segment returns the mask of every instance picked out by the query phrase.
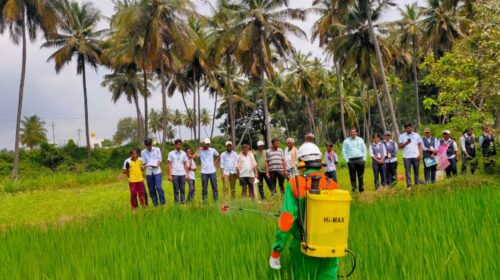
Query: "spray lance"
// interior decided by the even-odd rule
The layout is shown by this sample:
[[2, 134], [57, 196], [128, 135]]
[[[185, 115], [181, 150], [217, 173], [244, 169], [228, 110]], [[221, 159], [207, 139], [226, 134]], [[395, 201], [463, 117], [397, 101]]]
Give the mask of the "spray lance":
[[224, 205], [221, 205], [220, 209], [222, 212], [226, 212], [232, 209], [237, 210], [255, 213], [259, 214], [272, 216], [277, 217], [281, 216], [279, 211], [275, 213], [270, 212], [266, 212], [253, 209], [245, 208], [244, 208], [240, 206], [233, 206], [226, 204], [222, 204]]

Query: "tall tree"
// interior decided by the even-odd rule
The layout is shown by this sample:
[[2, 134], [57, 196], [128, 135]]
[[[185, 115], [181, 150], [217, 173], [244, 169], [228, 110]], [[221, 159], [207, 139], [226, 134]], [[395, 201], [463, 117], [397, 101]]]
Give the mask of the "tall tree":
[[183, 113], [180, 110], [176, 109], [173, 114], [172, 123], [174, 125], [178, 127], [179, 136], [182, 140], [181, 127], [184, 123], [185, 117]]
[[[133, 4], [122, 10], [119, 15], [114, 19], [114, 23], [117, 29], [117, 36], [124, 38], [129, 37], [135, 38], [144, 42], [141, 51], [145, 60], [149, 66], [157, 72], [162, 94], [162, 101], [163, 127], [167, 128], [167, 81], [166, 77], [176, 69], [180, 69], [183, 67], [182, 63], [188, 61], [192, 56], [194, 47], [193, 42], [189, 39], [189, 33], [186, 23], [186, 17], [192, 16], [194, 12], [194, 7], [190, 0], [140, 0], [132, 2]], [[166, 139], [167, 135], [163, 132], [161, 148], [162, 152], [165, 150]]]
[[372, 15], [381, 13], [388, 5], [394, 5], [390, 0], [383, 0], [379, 1], [374, 14], [372, 11], [372, 5], [371, 0], [359, 0], [359, 4], [365, 15], [368, 23], [368, 27], [372, 43], [373, 43], [376, 53], [376, 59], [379, 69], [380, 78], [382, 82], [382, 88], [386, 98], [388, 104], [390, 115], [392, 122], [396, 138], [399, 137], [399, 129], [397, 120], [391, 96], [389, 90], [385, 73], [384, 63], [381, 50], [378, 39], [376, 34], [374, 25], [372, 21]]
[[21, 73], [18, 96], [18, 102], [16, 122], [16, 131], [14, 149], [14, 156], [12, 174], [12, 178], [16, 179], [18, 175], [19, 152], [20, 134], [20, 129], [22, 113], [22, 108], [24, 96], [24, 86], [26, 73], [27, 55], [27, 42], [28, 38], [33, 42], [37, 37], [38, 32], [41, 30], [47, 39], [55, 35], [58, 22], [58, 17], [55, 8], [56, 0], [0, 0], [0, 33], [4, 32], [7, 27], [11, 39], [14, 44], [22, 43], [22, 54]]
[[412, 52], [412, 69], [416, 102], [416, 124], [417, 132], [421, 125], [420, 116], [420, 107], [419, 92], [418, 77], [419, 51], [419, 47], [422, 41], [423, 35], [420, 23], [421, 12], [416, 2], [410, 5], [405, 5], [404, 9], [398, 8], [401, 18], [400, 20], [396, 21], [398, 41], [403, 48], [411, 48]]
[[306, 35], [302, 29], [296, 25], [292, 24], [289, 20], [305, 20], [306, 10], [289, 8], [286, 0], [241, 0], [240, 16], [238, 18], [239, 23], [234, 27], [240, 34], [236, 52], [236, 56], [241, 65], [244, 72], [250, 77], [256, 80], [260, 81], [260, 87], [262, 94], [265, 127], [266, 129], [266, 141], [268, 146], [270, 146], [271, 130], [265, 81], [266, 76], [270, 79], [274, 79], [273, 58], [273, 52], [281, 57], [285, 57], [289, 54], [296, 51], [287, 37], [287, 32], [302, 38], [306, 38]]
[[61, 18], [61, 25], [55, 38], [47, 40], [41, 47], [54, 48], [59, 48], [48, 59], [48, 61], [54, 60], [55, 64], [55, 69], [57, 73], [76, 56], [77, 63], [77, 75], [82, 74], [85, 120], [85, 127], [88, 157], [91, 158], [90, 134], [89, 130], [88, 103], [86, 72], [86, 64], [96, 70], [100, 62], [101, 48], [101, 38], [105, 31], [95, 29], [101, 17], [100, 12], [90, 3], [79, 4], [78, 2], [71, 2], [67, 0], [62, 0], [57, 7], [58, 13]]
[[315, 117], [311, 103], [314, 98], [315, 90], [315, 80], [312, 62], [310, 59], [311, 55], [310, 53], [306, 54], [299, 52], [293, 56], [287, 77], [287, 82], [290, 86], [288, 88], [299, 96], [304, 98], [306, 109], [306, 113], [308, 117], [310, 129], [314, 134], [318, 134], [317, 133], [315, 122]]
[[198, 124], [199, 123], [203, 126], [206, 137], [210, 137], [209, 136], [206, 130], [206, 127], [210, 125], [212, 121], [209, 110], [206, 108], [202, 108], [199, 120]]
[[47, 141], [47, 130], [44, 128], [45, 122], [41, 120], [38, 116], [34, 115], [29, 117], [24, 117], [24, 120], [22, 121], [21, 136], [21, 143], [27, 146], [30, 150], [42, 143]]
[[[214, 6], [209, 2], [212, 15], [208, 20], [208, 25], [212, 30], [207, 39], [210, 45], [210, 56], [212, 59], [212, 64], [216, 65], [223, 64], [225, 69], [225, 80], [221, 81], [222, 73], [216, 73], [217, 76], [212, 76], [211, 87], [215, 96], [215, 100], [213, 122], [215, 121], [215, 116], [217, 104], [217, 93], [227, 98], [228, 104], [228, 108], [227, 112], [229, 119], [231, 141], [236, 144], [236, 139], [234, 103], [232, 92], [232, 73], [234, 68], [234, 54], [239, 33], [235, 26], [238, 22], [240, 5], [229, 0], [217, 0]], [[221, 85], [224, 89], [225, 93], [221, 93]], [[212, 128], [211, 137], [213, 133], [214, 123], [212, 123]], [[216, 70], [216, 72], [222, 72]]]
[[[140, 95], [144, 96], [147, 90], [144, 86], [142, 77], [138, 76], [138, 70], [134, 64], [123, 67], [121, 69], [116, 69], [114, 73], [105, 75], [101, 86], [107, 87], [112, 95], [112, 101], [116, 103], [122, 96], [125, 96], [128, 102], [135, 104], [137, 123], [138, 121], [138, 143], [142, 142], [147, 136], [144, 129], [144, 124], [139, 103], [139, 99]], [[147, 85], [148, 87], [152, 85]]]
[[424, 31], [424, 37], [427, 44], [425, 45], [427, 49], [434, 51], [435, 56], [439, 58], [447, 51], [451, 49], [455, 40], [464, 37], [467, 33], [467, 28], [470, 21], [460, 14], [455, 12], [453, 6], [449, 5], [446, 0], [427, 0], [427, 6], [422, 11], [422, 28]]

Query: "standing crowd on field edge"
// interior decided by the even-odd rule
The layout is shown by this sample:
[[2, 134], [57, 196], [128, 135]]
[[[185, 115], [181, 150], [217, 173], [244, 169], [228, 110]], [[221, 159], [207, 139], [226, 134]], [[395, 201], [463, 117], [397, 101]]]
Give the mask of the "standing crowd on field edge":
[[[264, 141], [257, 141], [257, 150], [252, 151], [249, 144], [243, 144], [240, 153], [235, 152], [233, 143], [228, 140], [225, 144], [226, 150], [221, 153], [211, 147], [210, 139], [204, 139], [201, 146], [195, 150], [188, 148], [182, 149], [182, 140], [178, 139], [174, 141], [175, 149], [169, 152], [167, 158], [167, 178], [172, 184], [175, 203], [182, 204], [193, 201], [195, 197], [195, 172], [199, 171], [202, 183], [202, 202], [208, 202], [208, 185], [210, 185], [214, 202], [219, 200], [219, 190], [217, 180], [217, 166], [220, 170], [224, 202], [236, 199], [236, 184], [238, 180], [242, 197], [266, 199], [264, 188], [264, 181], [273, 197], [279, 191], [283, 196], [285, 189], [285, 181], [297, 175], [299, 162], [294, 139], [289, 137], [286, 141], [287, 146], [283, 151], [280, 147], [280, 140], [274, 137], [271, 141], [271, 147], [266, 151]], [[458, 175], [458, 161], [460, 156], [462, 162], [461, 173], [465, 174], [468, 168], [473, 175], [479, 166], [476, 154], [476, 139], [471, 128], [466, 128], [458, 142], [452, 138], [450, 130], [443, 130], [441, 139], [434, 137], [429, 129], [425, 128], [423, 138], [415, 132], [411, 123], [404, 124], [405, 132], [400, 135], [397, 141], [393, 139], [390, 131], [386, 131], [383, 136], [377, 133], [373, 135], [371, 144], [367, 147], [355, 128], [350, 129], [348, 138], [343, 141], [341, 153], [347, 164], [349, 173], [352, 192], [364, 192], [364, 181], [365, 163], [368, 155], [370, 156], [376, 191], [382, 187], [392, 187], [396, 185], [397, 177], [398, 151], [401, 151], [405, 173], [406, 188], [410, 191], [414, 185], [436, 182], [438, 172], [444, 172], [448, 178]], [[128, 178], [131, 195], [131, 205], [134, 210], [140, 203], [143, 208], [149, 203], [145, 188], [144, 179], [145, 175], [149, 196], [154, 206], [165, 205], [166, 201], [162, 185], [163, 180], [161, 166], [163, 159], [160, 149], [153, 146], [152, 139], [145, 139], [145, 149], [133, 148], [130, 152], [130, 157], [124, 161], [123, 171]], [[490, 173], [494, 170], [496, 150], [494, 137], [488, 126], [484, 126], [483, 131], [477, 141], [479, 148], [483, 155], [485, 172]], [[337, 166], [339, 158], [331, 143], [327, 143], [323, 159], [325, 176], [330, 180], [337, 182]], [[309, 132], [305, 137], [305, 142], [314, 142], [315, 135]], [[419, 178], [420, 164], [424, 169], [424, 181]], [[194, 161], [199, 157], [200, 167]]]

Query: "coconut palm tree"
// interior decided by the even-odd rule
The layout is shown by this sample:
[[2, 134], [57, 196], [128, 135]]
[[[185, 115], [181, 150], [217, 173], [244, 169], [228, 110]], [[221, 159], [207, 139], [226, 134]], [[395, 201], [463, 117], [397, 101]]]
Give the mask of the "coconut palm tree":
[[[121, 69], [116, 69], [114, 73], [105, 75], [101, 85], [108, 88], [108, 89], [112, 94], [112, 100], [115, 104], [123, 95], [129, 103], [133, 103], [135, 105], [137, 122], [138, 122], [138, 140], [140, 144], [147, 136], [144, 129], [141, 110], [139, 104], [139, 96], [148, 94], [142, 94], [148, 90], [144, 87], [143, 78], [137, 75], [139, 72], [134, 63], [128, 66]], [[148, 87], [153, 85], [148, 84]]]
[[[238, 22], [240, 6], [236, 3], [229, 0], [217, 0], [213, 6], [209, 1], [212, 16], [206, 20], [212, 31], [207, 38], [210, 46], [210, 55], [213, 65], [218, 65], [223, 64], [225, 68], [225, 80], [221, 82], [222, 71], [219, 69], [214, 70], [218, 76], [212, 77], [210, 88], [213, 89], [212, 93], [215, 97], [214, 114], [213, 119], [211, 137], [213, 133], [218, 93], [222, 96], [226, 96], [228, 103], [228, 114], [231, 140], [234, 144], [236, 140], [234, 103], [232, 93], [232, 72], [235, 67], [234, 64], [235, 59], [234, 54], [236, 47], [237, 40], [239, 36], [238, 31], [235, 27]], [[226, 93], [222, 93], [221, 90], [215, 90], [221, 86]]]
[[100, 56], [102, 52], [100, 40], [105, 32], [104, 30], [95, 30], [101, 16], [100, 12], [90, 3], [84, 3], [80, 5], [78, 2], [71, 2], [67, 0], [62, 0], [58, 6], [58, 12], [61, 18], [61, 25], [55, 38], [47, 40], [41, 47], [50, 48], [59, 48], [46, 61], [55, 61], [55, 69], [57, 73], [76, 56], [77, 63], [77, 75], [82, 74], [84, 103], [85, 121], [85, 127], [88, 157], [91, 158], [90, 134], [89, 130], [88, 109], [88, 100], [86, 74], [86, 64], [96, 70], [101, 60]]
[[311, 131], [315, 134], [317, 133], [315, 122], [315, 118], [311, 104], [311, 99], [315, 99], [315, 79], [313, 65], [311, 59], [311, 53], [304, 54], [298, 51], [293, 57], [291, 61], [291, 65], [288, 70], [290, 72], [287, 76], [287, 84], [289, 84], [288, 88], [304, 99], [310, 127]]
[[397, 29], [397, 39], [400, 45], [404, 48], [411, 48], [412, 52], [412, 70], [414, 83], [414, 87], [416, 99], [416, 126], [417, 132], [420, 127], [420, 105], [419, 96], [418, 77], [419, 49], [423, 36], [423, 32], [421, 28], [420, 21], [421, 11], [416, 3], [405, 5], [404, 9], [398, 8], [401, 18], [401, 19], [395, 22]]
[[179, 137], [181, 139], [182, 139], [181, 128], [182, 125], [184, 125], [186, 119], [184, 115], [180, 110], [176, 109], [173, 114], [172, 119], [172, 124], [178, 127]]
[[302, 29], [296, 25], [292, 24], [289, 20], [305, 20], [306, 10], [287, 8], [288, 1], [278, 0], [241, 0], [238, 21], [233, 30], [238, 30], [239, 38], [235, 54], [242, 67], [243, 72], [253, 79], [260, 81], [260, 88], [262, 92], [263, 107], [266, 132], [266, 141], [268, 146], [270, 146], [270, 129], [271, 131], [265, 80], [266, 75], [269, 79], [274, 79], [273, 59], [273, 52], [281, 57], [285, 57], [295, 51], [291, 43], [286, 36], [290, 33], [301, 38], [306, 38], [306, 35]]
[[18, 102], [16, 122], [16, 131], [14, 147], [14, 156], [12, 174], [12, 178], [16, 179], [18, 175], [19, 152], [20, 134], [20, 129], [22, 113], [22, 108], [24, 96], [24, 86], [26, 73], [27, 57], [27, 50], [28, 38], [32, 43], [37, 37], [39, 30], [43, 32], [46, 38], [54, 37], [56, 30], [59, 20], [55, 8], [56, 0], [0, 0], [0, 34], [8, 30], [13, 43], [17, 45], [20, 43], [22, 44], [22, 52], [21, 73], [18, 96]]
[[388, 86], [385, 72], [384, 61], [382, 51], [376, 34], [374, 25], [372, 21], [372, 17], [379, 15], [389, 5], [394, 5], [391, 0], [384, 0], [378, 1], [378, 5], [373, 12], [372, 9], [372, 0], [359, 0], [358, 6], [364, 14], [366, 18], [368, 25], [368, 30], [370, 35], [371, 41], [374, 47], [375, 51], [377, 64], [379, 69], [380, 79], [382, 82], [382, 87], [386, 100], [388, 104], [389, 111], [393, 126], [393, 129], [395, 133], [395, 137], [398, 138], [399, 136], [399, 128], [397, 124], [397, 120], [391, 96], [389, 90]]
[[199, 123], [203, 126], [206, 137], [210, 137], [209, 136], [206, 130], [206, 127], [210, 125], [212, 121], [212, 119], [210, 115], [210, 111], [206, 108], [202, 108], [200, 116], [198, 124]]
[[38, 116], [34, 115], [33, 116], [27, 117], [25, 116], [22, 122], [21, 135], [21, 143], [27, 146], [30, 150], [37, 146], [44, 142], [47, 142], [47, 130], [44, 128], [45, 122], [41, 120]]
[[[183, 67], [183, 63], [189, 60], [193, 56], [194, 43], [189, 39], [189, 31], [186, 25], [185, 18], [194, 15], [194, 5], [188, 0], [137, 0], [131, 5], [125, 8], [114, 18], [114, 22], [117, 32], [116, 36], [123, 38], [131, 37], [144, 42], [141, 51], [143, 54], [143, 58], [151, 68], [157, 72], [161, 88], [162, 100], [163, 127], [167, 127], [167, 95], [166, 88], [167, 84], [166, 77], [170, 74]], [[161, 150], [164, 151], [167, 134], [163, 133], [162, 139]]]
[[[333, 38], [343, 34], [344, 28], [343, 30], [341, 22], [347, 11], [348, 5], [349, 4], [354, 1], [340, 3], [340, 1], [330, 0], [314, 0], [312, 4], [313, 6], [310, 11], [320, 16], [314, 24], [312, 28], [312, 34], [311, 41], [318, 39], [320, 47], [326, 47]], [[343, 137], [347, 138], [347, 132], [345, 124], [344, 98], [343, 86], [342, 69], [337, 59], [334, 59], [335, 67], [335, 72], [337, 80], [336, 87], [337, 94], [340, 98], [340, 114], [342, 133]], [[330, 48], [325, 48], [325, 51], [331, 55]]]
[[427, 7], [423, 8], [421, 25], [424, 32], [424, 41], [428, 43], [425, 45], [427, 50], [432, 50], [437, 57], [441, 57], [444, 53], [452, 48], [454, 42], [458, 39], [464, 37], [467, 33], [467, 26], [470, 21], [458, 13], [455, 13], [454, 9], [444, 0], [427, 0]]
[[[370, 33], [365, 12], [354, 6], [345, 17], [342, 24], [336, 27], [342, 30], [340, 35], [333, 37], [328, 44], [327, 49], [337, 61], [339, 66], [345, 69], [354, 70], [359, 78], [364, 81], [368, 81], [372, 88], [377, 101], [378, 110], [380, 115], [382, 128], [387, 131], [385, 116], [378, 92], [378, 88], [377, 81], [382, 80], [382, 76], [374, 63], [377, 52], [376, 47]], [[394, 49], [382, 38], [378, 36], [377, 41], [383, 59], [386, 65], [390, 65], [393, 58]], [[379, 14], [373, 14], [374, 18], [378, 18]], [[392, 101], [386, 105], [392, 107]]]

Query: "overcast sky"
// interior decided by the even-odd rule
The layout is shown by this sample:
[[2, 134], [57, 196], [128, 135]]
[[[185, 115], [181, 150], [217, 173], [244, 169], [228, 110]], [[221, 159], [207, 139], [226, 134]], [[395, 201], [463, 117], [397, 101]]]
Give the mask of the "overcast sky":
[[[55, 140], [57, 144], [64, 144], [70, 139], [74, 139], [77, 143], [78, 129], [84, 130], [84, 113], [83, 102], [82, 77], [76, 75], [76, 67], [74, 63], [70, 63], [57, 75], [54, 69], [53, 63], [46, 63], [47, 58], [53, 53], [55, 49], [40, 49], [41, 41], [37, 41], [29, 45], [23, 109], [23, 116], [37, 115], [46, 122], [49, 142], [52, 142], [52, 129], [50, 125], [53, 121], [55, 128]], [[10, 40], [8, 34], [4, 33], [0, 38], [0, 148], [13, 149], [15, 133], [15, 122], [21, 66], [21, 46], [15, 46]], [[118, 119], [129, 116], [135, 117], [135, 108], [124, 100], [118, 101], [115, 105], [111, 100], [111, 94], [100, 85], [103, 76], [109, 71], [100, 67], [97, 72], [87, 68], [87, 80], [90, 122], [90, 131], [95, 132], [98, 138], [111, 138], [115, 131]], [[317, 45], [303, 39], [292, 38], [295, 47], [304, 52], [311, 52], [315, 56], [323, 58], [322, 50]], [[110, 16], [113, 12], [113, 5], [111, 0], [93, 1], [94, 5], [106, 16]], [[154, 91], [149, 103], [150, 107], [161, 109], [161, 95], [159, 88]], [[319, 16], [310, 15], [305, 22], [298, 23], [300, 27], [309, 34], [313, 24]], [[182, 99], [177, 95], [167, 101], [169, 108], [184, 110]], [[311, 0], [290, 0], [290, 6], [296, 8], [310, 7]], [[399, 14], [395, 8], [387, 11], [383, 18], [385, 21], [397, 19]], [[201, 104], [205, 106], [212, 112], [213, 108], [213, 101], [207, 95], [203, 95]], [[199, 11], [205, 15], [208, 11], [207, 7], [199, 1], [194, 1], [197, 5]], [[414, 2], [416, 0], [397, 0], [399, 6]], [[189, 131], [185, 129], [181, 132], [184, 139], [189, 138]], [[85, 138], [82, 132], [80, 144], [84, 145]]]

